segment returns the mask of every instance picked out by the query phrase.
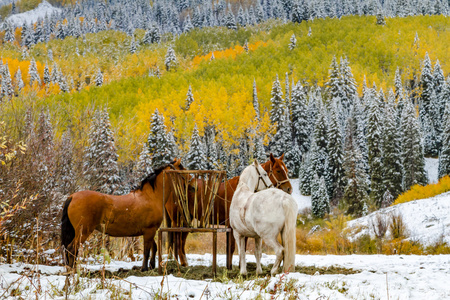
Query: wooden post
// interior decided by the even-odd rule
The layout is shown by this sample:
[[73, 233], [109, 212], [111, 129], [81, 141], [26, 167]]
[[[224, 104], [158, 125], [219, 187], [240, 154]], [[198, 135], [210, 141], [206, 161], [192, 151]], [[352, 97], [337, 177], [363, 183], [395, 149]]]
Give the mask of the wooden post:
[[213, 257], [212, 268], [213, 276], [216, 276], [216, 271], [217, 253], [217, 231], [213, 231]]
[[158, 250], [157, 248], [158, 256], [158, 274], [161, 275], [162, 275], [162, 243], [162, 232], [160, 229], [158, 232]]

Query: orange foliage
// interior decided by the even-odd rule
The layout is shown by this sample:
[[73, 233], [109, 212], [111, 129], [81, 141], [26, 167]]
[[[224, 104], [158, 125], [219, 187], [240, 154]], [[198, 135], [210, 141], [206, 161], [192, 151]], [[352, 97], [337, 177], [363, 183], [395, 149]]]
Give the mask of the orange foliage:
[[443, 193], [450, 191], [450, 176], [447, 175], [440, 179], [438, 183], [426, 185], [427, 186], [416, 185], [412, 186], [410, 190], [406, 191], [397, 198], [393, 205], [404, 203], [415, 200], [429, 198], [437, 195]]

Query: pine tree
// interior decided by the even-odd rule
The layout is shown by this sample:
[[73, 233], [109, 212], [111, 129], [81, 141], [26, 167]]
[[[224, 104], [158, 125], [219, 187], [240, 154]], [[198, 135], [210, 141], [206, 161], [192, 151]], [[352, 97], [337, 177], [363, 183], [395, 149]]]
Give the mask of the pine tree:
[[446, 112], [446, 118], [444, 118], [445, 124], [444, 122], [444, 127], [442, 135], [442, 149], [439, 156], [439, 169], [438, 167], [439, 178], [441, 178], [445, 176], [446, 175], [450, 175], [450, 118], [448, 117], [450, 114], [450, 102], [447, 103]]
[[253, 87], [253, 107], [255, 111], [255, 114], [258, 121], [260, 120], [260, 116], [259, 105], [257, 93], [256, 81], [254, 78]]
[[341, 100], [345, 117], [349, 115], [351, 105], [353, 104], [352, 101], [355, 97], [357, 91], [356, 86], [356, 82], [353, 76], [349, 63], [347, 59], [341, 59], [340, 66], [341, 82], [342, 82], [341, 86], [342, 98]]
[[150, 131], [147, 141], [148, 146], [154, 169], [160, 166], [171, 162], [173, 158], [173, 150], [175, 147], [169, 140], [165, 124], [164, 123], [164, 118], [162, 114], [160, 115], [157, 108], [151, 118]]
[[330, 121], [328, 133], [328, 149], [330, 168], [331, 177], [332, 183], [332, 196], [331, 198], [334, 205], [338, 204], [340, 199], [342, 198], [345, 186], [345, 172], [343, 168], [342, 136], [340, 129], [341, 127], [338, 122], [337, 107], [336, 101], [332, 105], [330, 115]]
[[120, 192], [119, 187], [120, 180], [118, 167], [117, 163], [118, 157], [116, 150], [113, 134], [109, 119], [109, 115], [106, 108], [105, 109], [96, 111], [93, 122], [90, 129], [88, 141], [89, 145], [85, 150], [83, 167], [84, 169], [84, 175], [89, 188], [101, 192], [111, 194]]
[[194, 30], [194, 27], [191, 21], [189, 13], [186, 17], [185, 21], [184, 30], [182, 31], [187, 32], [188, 32], [192, 30], [193, 28]]
[[185, 111], [188, 111], [191, 105], [194, 101], [194, 97], [193, 97], [191, 85], [189, 85], [189, 88], [186, 96], [185, 105]]
[[208, 167], [206, 165], [207, 161], [205, 152], [203, 144], [202, 144], [197, 125], [195, 125], [191, 139], [189, 151], [184, 159], [187, 161], [187, 169], [194, 170], [204, 170]]
[[386, 104], [384, 112], [384, 125], [382, 138], [383, 148], [383, 161], [382, 165], [383, 169], [383, 182], [384, 188], [388, 193], [396, 199], [402, 191], [402, 169], [400, 153], [401, 150], [400, 145], [400, 140], [398, 135], [398, 131], [394, 99], [393, 93], [390, 98], [392, 99]]
[[132, 54], [136, 53], [137, 49], [137, 47], [136, 42], [134, 37], [133, 35], [130, 43], [130, 50], [129, 50], [131, 54]]
[[177, 63], [177, 59], [175, 55], [175, 52], [172, 47], [169, 46], [165, 58], [165, 62], [166, 70], [169, 71], [175, 67]]
[[314, 173], [315, 175], [314, 165], [312, 160], [313, 152], [311, 151], [306, 153], [303, 157], [303, 159], [302, 163], [300, 167], [299, 176], [299, 188], [300, 192], [304, 195], [311, 195], [311, 183], [313, 179]]
[[296, 40], [295, 34], [293, 34], [290, 39], [289, 48], [289, 50], [292, 50], [296, 48], [297, 38]]
[[377, 18], [376, 25], [380, 25], [382, 26], [386, 25], [385, 19], [383, 14], [381, 10], [378, 10], [376, 17]]
[[58, 182], [58, 188], [62, 194], [69, 195], [76, 191], [76, 175], [74, 171], [75, 164], [74, 161], [74, 148], [71, 137], [70, 133], [71, 132], [67, 131], [63, 133], [59, 154], [58, 163], [58, 176], [57, 174]]
[[290, 145], [285, 153], [285, 162], [286, 166], [289, 171], [289, 176], [294, 178], [298, 178], [299, 177], [301, 162], [302, 156], [302, 152], [301, 152], [296, 140], [294, 139], [291, 143], [291, 141], [286, 142]]
[[309, 148], [310, 138], [310, 134], [308, 130], [309, 125], [308, 123], [308, 119], [306, 101], [307, 101], [306, 94], [300, 81], [292, 88], [291, 103], [291, 107], [292, 129], [294, 138], [299, 148], [301, 153], [306, 153]]
[[285, 104], [289, 113], [291, 110], [290, 90], [289, 81], [289, 76], [287, 72], [286, 71], [285, 78]]
[[406, 101], [406, 103], [402, 113], [401, 132], [401, 157], [403, 168], [403, 189], [408, 190], [412, 185], [419, 184], [426, 184], [427, 180], [426, 173], [424, 167], [425, 167], [423, 151], [423, 146], [421, 140], [422, 135], [420, 131], [414, 108], [411, 101]]
[[8, 63], [7, 63], [0, 69], [2, 69], [1, 76], [1, 96], [0, 98], [5, 97], [11, 97], [14, 93], [14, 91], [12, 85], [12, 81], [8, 65]]
[[428, 53], [426, 53], [425, 60], [424, 58], [421, 77], [419, 85], [421, 90], [420, 102], [423, 107], [425, 112], [429, 114], [431, 109], [431, 96], [434, 89], [434, 86], [432, 72], [432, 67], [430, 59], [428, 55]]
[[207, 166], [207, 170], [215, 170], [219, 169], [218, 156], [217, 146], [215, 140], [215, 127], [213, 126], [207, 126], [205, 129], [205, 142], [206, 150]]
[[332, 196], [333, 188], [332, 179], [329, 164], [330, 160], [328, 150], [328, 126], [326, 118], [324, 109], [319, 109], [318, 114], [313, 133], [313, 139], [311, 143], [311, 151], [313, 152], [312, 161], [315, 171], [319, 177], [323, 177], [325, 180], [328, 194]]
[[367, 189], [368, 191], [368, 177], [362, 163], [362, 156], [359, 148], [355, 141], [356, 135], [356, 123], [352, 114], [347, 120], [344, 152], [345, 154], [343, 166], [346, 172], [347, 184], [344, 191], [343, 202], [342, 200], [343, 205], [346, 209], [346, 213], [356, 216], [361, 216], [364, 205], [368, 200]]
[[316, 218], [322, 218], [330, 211], [329, 200], [329, 195], [328, 197], [325, 181], [323, 177], [320, 177], [315, 173], [311, 186], [311, 198], [312, 212], [312, 216]]
[[16, 73], [15, 76], [15, 83], [19, 92], [24, 88], [24, 83], [22, 77], [20, 68], [18, 68]]
[[225, 24], [225, 26], [229, 29], [237, 30], [237, 27], [235, 17], [230, 8], [226, 17]]
[[95, 85], [98, 86], [102, 86], [103, 84], [103, 74], [99, 68], [98, 71], [94, 79]]
[[373, 94], [369, 99], [369, 115], [367, 131], [368, 159], [370, 169], [371, 187], [371, 193], [370, 195], [373, 202], [377, 204], [378, 208], [381, 204], [382, 198], [384, 192], [383, 181], [383, 175], [381, 135], [383, 131], [382, 125], [383, 123], [381, 112], [381, 103]]
[[326, 83], [326, 90], [331, 100], [332, 99], [341, 99], [343, 95], [341, 84], [342, 80], [341, 79], [340, 69], [335, 56], [333, 56], [332, 62], [329, 71], [329, 75], [328, 80]]
[[303, 5], [298, 0], [294, 2], [292, 8], [292, 15], [291, 19], [293, 23], [300, 23], [304, 20], [306, 20], [305, 15], [305, 13]]
[[29, 70], [29, 74], [28, 72], [29, 78], [30, 86], [33, 86], [33, 82], [37, 82], [39, 86], [41, 83], [41, 82], [37, 69], [36, 61], [33, 58], [30, 63]]
[[44, 70], [43, 81], [45, 85], [46, 83], [46, 85], [50, 83], [50, 73], [48, 65], [45, 65]]
[[276, 79], [273, 83], [271, 94], [272, 97], [270, 101], [271, 101], [271, 105], [270, 118], [272, 124], [278, 124], [282, 123], [280, 121], [283, 117], [284, 112], [286, 107], [283, 98], [283, 94], [279, 80], [277, 74]]
[[148, 146], [146, 143], [144, 143], [137, 162], [134, 168], [133, 175], [135, 179], [135, 183], [136, 185], [140, 183], [143, 179], [153, 171], [152, 168], [152, 161]]
[[10, 42], [8, 43], [13, 43], [15, 40], [14, 29], [12, 24], [8, 21], [7, 20], [4, 24], [5, 34], [3, 40], [5, 43]]
[[276, 156], [280, 156], [284, 153], [288, 151], [287, 147], [291, 142], [292, 137], [291, 134], [291, 127], [287, 109], [285, 109], [283, 114], [280, 119], [277, 123], [277, 130], [271, 141], [270, 146], [270, 151]]

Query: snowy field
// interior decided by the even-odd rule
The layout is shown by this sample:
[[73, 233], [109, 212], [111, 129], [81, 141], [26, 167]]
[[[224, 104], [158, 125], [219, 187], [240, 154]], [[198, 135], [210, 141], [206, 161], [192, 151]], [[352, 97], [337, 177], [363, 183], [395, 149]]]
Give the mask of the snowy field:
[[14, 24], [21, 27], [23, 23], [27, 22], [28, 24], [36, 22], [39, 18], [43, 20], [46, 15], [50, 16], [51, 14], [56, 13], [60, 13], [62, 9], [51, 6], [51, 4], [44, 0], [34, 9], [29, 11], [13, 15], [7, 18], [7, 20]]
[[292, 195], [297, 202], [299, 211], [299, 213], [303, 211], [306, 207], [307, 208], [311, 207], [311, 197], [309, 196], [305, 196], [300, 193], [299, 186], [299, 179], [292, 179], [290, 180], [293, 190], [293, 191]]
[[[100, 289], [100, 279], [80, 278], [80, 290], [70, 295], [69, 299], [109, 299], [120, 291], [125, 292], [125, 298], [140, 299], [153, 299], [160, 295], [170, 296], [174, 299], [254, 299], [259, 295], [264, 299], [286, 299], [289, 295], [301, 299], [450, 299], [450, 255], [424, 256], [407, 256], [361, 255], [339, 256], [330, 255], [324, 256], [296, 255], [296, 265], [303, 266], [329, 267], [334, 266], [354, 269], [357, 273], [350, 275], [335, 274], [325, 275], [318, 273], [314, 275], [307, 275], [299, 273], [280, 274], [272, 278], [234, 282], [219, 282], [188, 280], [171, 275], [140, 277], [131, 276], [124, 279], [107, 279], [106, 285], [110, 287], [109, 289]], [[39, 266], [21, 264], [5, 265], [0, 265], [0, 298], [5, 298], [16, 287], [20, 287], [15, 291], [20, 291], [20, 299], [64, 299], [62, 292], [66, 277], [59, 274], [65, 270], [61, 267]], [[190, 265], [211, 265], [211, 255], [187, 255]], [[107, 270], [115, 271], [121, 268], [130, 268], [134, 265], [141, 265], [137, 263], [113, 262], [105, 266]], [[274, 255], [263, 255], [262, 262], [266, 265], [274, 262]], [[28, 274], [37, 267], [42, 274], [26, 277], [21, 274]], [[225, 266], [225, 255], [218, 255], [219, 266]], [[85, 266], [91, 270], [100, 269], [100, 265]], [[254, 256], [247, 254], [247, 261], [254, 261]], [[233, 264], [237, 265], [238, 257], [233, 256]], [[41, 291], [36, 298], [37, 287]], [[117, 289], [111, 289], [114, 284]]]

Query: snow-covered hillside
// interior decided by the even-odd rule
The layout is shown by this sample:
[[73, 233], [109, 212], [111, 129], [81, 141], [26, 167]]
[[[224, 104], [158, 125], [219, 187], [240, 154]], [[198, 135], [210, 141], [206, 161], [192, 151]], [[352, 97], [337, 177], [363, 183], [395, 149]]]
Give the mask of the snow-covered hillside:
[[60, 13], [62, 9], [54, 7], [49, 3], [46, 1], [42, 1], [35, 9], [22, 13], [13, 15], [7, 18], [7, 20], [14, 24], [18, 26], [20, 26], [24, 23], [32, 23], [36, 22], [39, 18], [44, 19], [45, 15], [49, 16], [54, 13]]
[[[439, 241], [450, 243], [450, 192], [430, 198], [413, 201], [381, 209], [366, 216], [348, 222], [347, 227], [351, 232], [355, 232], [354, 238], [364, 234], [369, 234], [374, 237], [374, 233], [371, 225], [374, 221], [377, 215], [383, 216], [381, 217], [388, 219], [390, 215], [402, 215], [405, 224], [409, 234], [408, 236], [410, 240], [420, 241], [424, 245], [429, 245]], [[390, 234], [388, 229], [387, 235]]]

